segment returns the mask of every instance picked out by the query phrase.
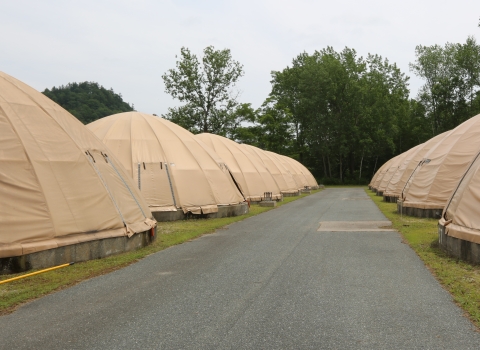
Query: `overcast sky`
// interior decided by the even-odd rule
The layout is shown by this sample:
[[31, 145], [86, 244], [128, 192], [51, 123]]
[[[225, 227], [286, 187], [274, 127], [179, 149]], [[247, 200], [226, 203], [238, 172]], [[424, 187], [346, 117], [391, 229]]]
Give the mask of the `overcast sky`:
[[260, 106], [270, 91], [270, 71], [286, 68], [296, 56], [305, 50], [308, 54], [331, 45], [338, 52], [346, 46], [356, 49], [359, 55], [378, 54], [397, 64], [402, 71], [411, 77], [410, 89], [413, 97], [423, 82], [410, 73], [408, 64], [415, 61], [415, 46], [463, 42], [472, 34], [480, 42], [480, 0], [435, 1], [431, 0], [405, 0], [401, 1], [373, 0], [354, 1], [268, 0], [219, 1], [185, 0], [170, 1], [158, 0], [83, 0], [79, 1], [43, 0], [0, 0], [0, 69], [41, 91], [71, 82], [94, 81], [121, 94], [126, 102], [133, 103], [136, 110], [148, 113], [162, 114], [178, 103], [165, 93], [161, 75], [175, 66], [176, 56], [184, 45], [200, 57], [205, 46], [213, 45], [217, 49], [230, 48], [233, 58], [244, 65], [245, 74], [236, 87], [241, 91], [240, 102], [251, 103], [256, 108]]

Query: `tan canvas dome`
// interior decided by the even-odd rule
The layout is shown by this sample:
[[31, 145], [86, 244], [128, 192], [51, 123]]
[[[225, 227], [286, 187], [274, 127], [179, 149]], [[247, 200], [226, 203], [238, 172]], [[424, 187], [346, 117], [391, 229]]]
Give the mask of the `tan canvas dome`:
[[270, 151], [266, 151], [271, 157], [272, 158], [277, 159], [277, 160], [286, 170], [292, 177], [296, 183], [297, 189], [302, 189], [306, 186], [308, 186], [308, 182], [305, 176], [302, 172], [297, 171], [291, 162], [286, 159], [286, 157]]
[[106, 117], [87, 125], [116, 155], [140, 189], [152, 211], [173, 211], [180, 207], [185, 213], [204, 214], [218, 212], [218, 205], [232, 205], [245, 201], [220, 157], [190, 132], [175, 124], [162, 118], [138, 112], [127, 112]]
[[375, 189], [374, 186], [378, 177], [383, 173], [384, 169], [391, 160], [391, 159], [389, 160], [383, 164], [382, 165], [375, 173], [372, 178], [369, 184], [370, 188], [373, 190]]
[[372, 183], [371, 188], [377, 191], [383, 178], [392, 165], [398, 158], [400, 156], [397, 156], [392, 158], [388, 161], [378, 170], [371, 183]]
[[115, 158], [100, 140], [73, 116], [38, 91], [0, 71], [0, 258], [18, 256], [86, 241], [132, 234], [145, 231], [155, 226], [155, 221], [151, 220], [152, 214], [140, 194]]
[[379, 192], [383, 192], [386, 188], [391, 179], [399, 168], [405, 157], [408, 156], [409, 151], [407, 151], [403, 153], [394, 158], [378, 185], [377, 190]]
[[242, 145], [252, 157], [255, 157], [261, 161], [271, 174], [283, 194], [289, 194], [298, 192], [298, 187], [295, 181], [292, 176], [285, 168], [276, 158], [272, 158], [268, 153], [256, 147], [249, 145], [242, 144]]
[[308, 169], [302, 164], [296, 160], [287, 156], [281, 155], [280, 156], [282, 157], [288, 162], [290, 163], [297, 173], [301, 173], [305, 178], [307, 182], [307, 185], [314, 189], [318, 188], [318, 185], [314, 177]]
[[434, 137], [422, 144], [412, 149], [413, 150], [409, 155], [404, 158], [403, 163], [399, 167], [399, 168], [390, 181], [385, 191], [384, 192], [384, 196], [400, 198], [406, 183], [409, 179], [425, 155], [432, 148], [446, 136], [450, 132], [445, 132]]
[[460, 239], [480, 244], [480, 154], [477, 154], [470, 166], [453, 191], [443, 211], [442, 217], [439, 222], [441, 225], [446, 226], [445, 234]]
[[279, 199], [281, 195], [280, 191], [274, 179], [270, 173], [259, 159], [251, 156], [244, 147], [237, 143], [224, 137], [207, 133], [194, 135], [216, 152], [226, 164], [241, 188], [246, 198], [252, 201], [260, 201], [265, 192], [271, 192], [274, 199]]
[[480, 114], [468, 120], [457, 127], [450, 132], [426, 154], [409, 181], [405, 186], [403, 206], [408, 207], [426, 209], [443, 209], [452, 191], [455, 187], [470, 163], [480, 149]]
[[393, 161], [383, 177], [378, 187], [378, 191], [383, 193], [383, 196], [388, 196], [389, 190], [392, 191], [397, 185], [401, 179], [404, 172], [417, 153], [424, 147], [424, 144], [421, 144], [414, 147], [399, 155], [396, 159], [396, 161]]
[[423, 143], [412, 148], [404, 153], [402, 158], [397, 165], [397, 167], [390, 175], [386, 183], [382, 189], [382, 185], [380, 185], [383, 196], [388, 196], [389, 191], [391, 191], [396, 187], [408, 165], [422, 147]]

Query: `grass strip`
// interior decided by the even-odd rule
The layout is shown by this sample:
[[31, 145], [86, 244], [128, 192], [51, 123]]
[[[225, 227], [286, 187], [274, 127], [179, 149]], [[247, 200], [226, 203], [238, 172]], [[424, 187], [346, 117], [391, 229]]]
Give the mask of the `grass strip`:
[[[77, 263], [72, 266], [0, 285], [0, 315], [11, 313], [21, 304], [71, 286], [90, 278], [105, 274], [129, 265], [147, 256], [177, 244], [185, 242], [205, 234], [211, 233], [218, 229], [228, 225], [276, 208], [270, 207], [261, 207], [257, 205], [252, 205], [249, 212], [243, 216], [209, 219], [192, 219], [169, 222], [158, 222], [157, 239], [151, 245], [132, 251], [100, 259]], [[281, 206], [304, 197], [310, 194], [303, 194], [295, 197], [285, 197], [283, 201], [277, 203], [277, 207]], [[26, 273], [2, 276], [2, 280], [22, 275]], [[321, 191], [313, 189], [312, 194]]]
[[455, 302], [461, 307], [476, 326], [480, 328], [480, 266], [471, 264], [449, 256], [439, 247], [437, 227], [438, 221], [437, 219], [418, 218], [409, 216], [401, 215], [396, 212], [396, 203], [391, 203], [383, 202], [383, 197], [377, 195], [370, 190], [366, 189], [367, 194], [369, 195], [385, 216], [392, 222], [394, 228], [399, 231], [405, 241], [417, 254], [423, 261], [427, 267], [446, 290], [450, 292]]

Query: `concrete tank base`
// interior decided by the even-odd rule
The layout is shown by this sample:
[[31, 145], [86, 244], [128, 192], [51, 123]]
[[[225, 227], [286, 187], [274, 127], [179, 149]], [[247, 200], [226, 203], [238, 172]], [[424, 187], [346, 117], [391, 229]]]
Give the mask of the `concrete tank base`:
[[298, 196], [300, 195], [300, 191], [296, 191], [298, 192], [286, 193], [284, 193], [282, 192], [283, 197], [293, 197]]
[[439, 244], [440, 248], [444, 251], [449, 255], [456, 258], [476, 264], [480, 264], [480, 245], [476, 243], [471, 242], [452, 237], [445, 234], [445, 226], [439, 224], [438, 227]]
[[377, 196], [383, 196], [383, 191], [382, 191], [377, 190], [375, 191]]
[[156, 228], [153, 232], [153, 237], [151, 231], [146, 231], [135, 234], [129, 238], [126, 236], [107, 238], [79, 243], [46, 250], [15, 257], [0, 258], [0, 274], [18, 273], [32, 269], [41, 269], [72, 262], [79, 262], [102, 258], [121, 253], [134, 250], [148, 245], [156, 239]]
[[264, 207], [276, 207], [276, 202], [274, 201], [263, 201], [259, 203], [259, 206]]
[[440, 218], [442, 213], [442, 209], [435, 208], [433, 209], [426, 209], [411, 207], [406, 207], [401, 204], [403, 204], [399, 199], [397, 202], [397, 213], [401, 213], [404, 215], [412, 216], [422, 218], [433, 218], [438, 219]]
[[394, 196], [383, 196], [383, 201], [385, 202], [392, 203], [396, 203], [398, 199], [398, 197]]
[[218, 206], [218, 212], [214, 213], [206, 214], [193, 214], [189, 213], [185, 214], [182, 210], [172, 211], [168, 211], [160, 212], [162, 211], [152, 212], [155, 219], [159, 222], [174, 221], [179, 220], [183, 220], [191, 218], [220, 218], [225, 217], [238, 216], [243, 215], [249, 212], [248, 203], [246, 202], [233, 205]]

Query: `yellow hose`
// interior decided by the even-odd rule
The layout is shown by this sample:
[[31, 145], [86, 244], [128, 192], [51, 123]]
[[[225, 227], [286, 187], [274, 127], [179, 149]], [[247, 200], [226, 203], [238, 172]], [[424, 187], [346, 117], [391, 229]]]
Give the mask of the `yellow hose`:
[[19, 276], [12, 278], [0, 281], [0, 284], [2, 284], [10, 282], [35, 275], [50, 271], [68, 266], [72, 265], [75, 263], [73, 262], [69, 263], [68, 263], [60, 265], [42, 270], [31, 273], [25, 275]]

